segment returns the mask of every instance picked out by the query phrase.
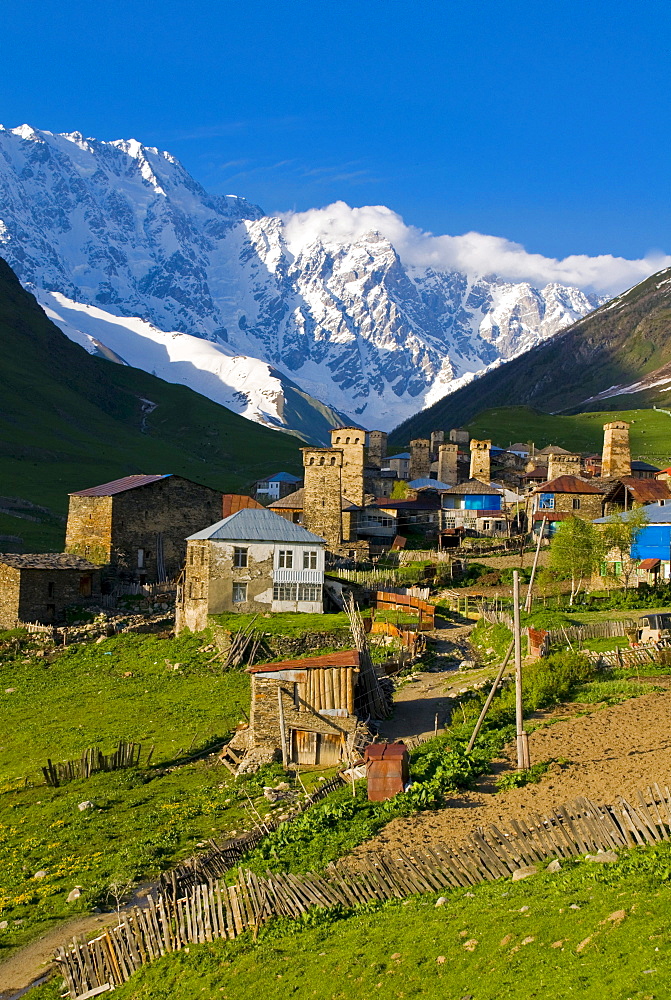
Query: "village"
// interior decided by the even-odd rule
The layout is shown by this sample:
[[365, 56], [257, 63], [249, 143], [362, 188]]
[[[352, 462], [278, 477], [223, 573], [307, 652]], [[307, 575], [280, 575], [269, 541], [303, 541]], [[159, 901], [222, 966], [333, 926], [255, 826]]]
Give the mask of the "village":
[[[0, 647], [13, 680], [4, 693], [10, 705], [19, 705], [22, 670], [48, 671], [47, 687], [63, 685], [63, 702], [50, 694], [55, 719], [71, 704], [84, 722], [64, 739], [46, 726], [8, 786], [14, 796], [50, 795], [57, 815], [78, 796], [82, 822], [100, 816], [99, 838], [110, 839], [106, 786], [117, 773], [144, 775], [157, 809], [165, 808], [160, 783], [171, 780], [176, 810], [195, 797], [197, 819], [171, 825], [171, 847], [142, 867], [113, 880], [100, 856], [74, 884], [35, 847], [41, 893], [18, 892], [0, 929], [17, 943], [15, 986], [49, 964], [54, 940], [38, 936], [45, 919], [62, 920], [87, 902], [100, 915], [79, 918], [89, 945], [60, 935], [56, 966], [72, 999], [119, 987], [160, 948], [140, 915], [159, 893], [161, 934], [171, 937], [170, 951], [205, 936], [234, 936], [282, 911], [281, 890], [264, 883], [275, 904], [261, 902], [258, 875], [230, 892], [230, 917], [193, 916], [188, 933], [174, 908], [208, 885], [210, 896], [226, 873], [273, 850], [275, 870], [313, 871], [349, 852], [359, 866], [338, 899], [383, 876], [364, 844], [397, 815], [435, 815], [445, 843], [474, 830], [466, 809], [444, 807], [457, 788], [467, 788], [503, 754], [503, 789], [531, 790], [555, 764], [541, 756], [530, 720], [557, 703], [596, 697], [607, 706], [659, 688], [671, 657], [671, 601], [667, 595], [671, 563], [671, 472], [631, 458], [627, 421], [605, 423], [602, 455], [516, 442], [503, 449], [458, 428], [410, 441], [409, 450], [388, 456], [386, 434], [352, 426], [333, 429], [330, 447], [301, 447], [303, 477], [272, 471], [243, 494], [224, 493], [173, 474], [137, 474], [70, 493], [64, 552], [0, 554]], [[384, 869], [393, 896], [409, 878], [440, 885], [431, 832], [416, 842], [397, 831], [416, 875]], [[300, 824], [330, 808], [331, 800], [355, 803], [337, 824], [342, 844], [334, 849], [331, 834], [315, 833], [315, 855], [306, 850]], [[589, 812], [572, 811], [572, 822], [584, 832], [569, 851], [605, 851], [623, 832], [596, 835]], [[512, 861], [490, 837], [487, 849], [514, 879], [548, 848], [523, 847]], [[333, 884], [314, 879], [309, 888], [294, 885], [297, 908], [332, 905]], [[111, 892], [125, 921], [104, 931]], [[152, 891], [139, 898], [133, 886], [140, 876], [154, 878]], [[445, 876], [449, 885], [465, 862], [456, 852]], [[359, 828], [358, 811], [372, 808], [375, 817]], [[638, 830], [641, 816], [632, 812], [626, 822]], [[151, 711], [152, 725], [132, 723]], [[443, 749], [427, 769], [431, 748]], [[657, 795], [644, 809], [663, 807]]]

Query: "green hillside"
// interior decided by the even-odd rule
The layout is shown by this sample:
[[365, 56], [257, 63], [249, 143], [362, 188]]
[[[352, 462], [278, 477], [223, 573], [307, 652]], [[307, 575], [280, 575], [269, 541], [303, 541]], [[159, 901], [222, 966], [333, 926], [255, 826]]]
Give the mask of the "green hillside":
[[[172, 385], [139, 370], [119, 365], [89, 355], [84, 349], [68, 340], [48, 318], [4, 261], [0, 261], [0, 533], [24, 537], [25, 547], [60, 548], [64, 531], [59, 517], [67, 512], [67, 493], [132, 473], [172, 472], [223, 490], [243, 490], [259, 477], [281, 469], [301, 473], [300, 440], [293, 435], [264, 429], [185, 387]], [[6, 498], [20, 498], [47, 509], [42, 511], [8, 502]]]
[[517, 441], [533, 441], [538, 449], [550, 444], [556, 444], [570, 451], [600, 453], [603, 445], [603, 424], [617, 417], [630, 422], [630, 437], [632, 458], [645, 460], [664, 467], [671, 463], [671, 414], [661, 410], [648, 409], [592, 412], [560, 416], [540, 412], [529, 407], [501, 407], [485, 410], [468, 422], [467, 427], [473, 437], [488, 439], [503, 447]]
[[589, 403], [589, 398], [616, 386], [627, 386], [671, 363], [671, 268], [654, 275], [539, 346], [490, 372], [399, 425], [392, 434], [393, 442], [404, 443], [416, 437], [426, 437], [432, 429], [457, 427], [467, 423], [482, 411], [509, 405], [525, 405], [550, 413], [583, 411], [596, 405], [600, 409], [618, 409], [622, 407], [670, 406], [665, 386], [651, 387], [639, 393]]

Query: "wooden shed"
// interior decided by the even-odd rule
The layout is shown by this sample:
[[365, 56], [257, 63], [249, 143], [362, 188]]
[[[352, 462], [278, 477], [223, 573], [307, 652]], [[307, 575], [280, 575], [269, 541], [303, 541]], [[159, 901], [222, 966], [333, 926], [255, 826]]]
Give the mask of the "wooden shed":
[[284, 762], [306, 765], [334, 766], [347, 759], [352, 746], [357, 720], [354, 707], [356, 686], [359, 673], [359, 652], [355, 649], [319, 656], [251, 666], [248, 670], [252, 679], [250, 726], [250, 748], [271, 747], [280, 753]]

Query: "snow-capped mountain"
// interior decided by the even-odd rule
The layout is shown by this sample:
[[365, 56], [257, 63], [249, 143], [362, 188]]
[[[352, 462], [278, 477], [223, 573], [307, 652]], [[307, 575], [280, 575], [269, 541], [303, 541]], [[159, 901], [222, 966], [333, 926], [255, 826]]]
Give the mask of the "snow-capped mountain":
[[554, 282], [535, 288], [529, 283], [405, 262], [388, 237], [373, 229], [352, 238], [298, 232], [288, 219], [268, 216], [242, 198], [209, 195], [170, 154], [128, 139], [105, 143], [76, 134], [57, 135], [26, 127], [0, 130], [0, 250], [24, 284], [34, 290], [62, 331], [86, 346], [167, 378], [165, 365], [174, 366], [171, 381], [181, 381], [247, 416], [277, 426], [292, 424], [283, 411], [283, 378], [363, 426], [388, 429], [490, 367], [515, 356], [588, 313], [602, 299]]

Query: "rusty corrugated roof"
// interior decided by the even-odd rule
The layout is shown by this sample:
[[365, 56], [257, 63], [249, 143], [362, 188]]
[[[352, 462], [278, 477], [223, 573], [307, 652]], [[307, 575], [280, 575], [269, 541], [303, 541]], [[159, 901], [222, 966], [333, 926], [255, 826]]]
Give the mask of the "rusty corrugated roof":
[[254, 499], [246, 495], [234, 494], [223, 494], [223, 504], [222, 509], [224, 518], [243, 509], [263, 509], [263, 506]]
[[671, 492], [666, 481], [654, 479], [639, 479], [635, 477], [622, 477], [621, 481], [631, 493], [637, 502], [646, 503], [653, 502], [659, 500], [667, 500], [671, 499]]
[[288, 669], [302, 669], [336, 667], [359, 667], [359, 651], [355, 649], [313, 657], [254, 665], [246, 668], [248, 673], [258, 673], [273, 672]]
[[599, 494], [603, 492], [591, 482], [569, 475], [562, 475], [553, 480], [539, 485], [534, 491], [534, 493], [553, 493], [586, 494]]
[[169, 477], [173, 474], [160, 474], [148, 475], [136, 474], [93, 487], [71, 493], [70, 496], [82, 496], [103, 497], [110, 496], [159, 481]]

